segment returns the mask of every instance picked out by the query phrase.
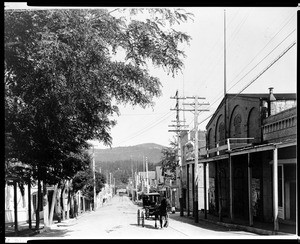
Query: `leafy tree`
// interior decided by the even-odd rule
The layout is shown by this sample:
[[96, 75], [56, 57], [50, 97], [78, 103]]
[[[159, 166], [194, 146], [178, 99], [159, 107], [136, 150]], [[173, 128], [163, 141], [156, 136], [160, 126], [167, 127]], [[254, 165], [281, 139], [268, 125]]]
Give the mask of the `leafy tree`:
[[[5, 158], [7, 163], [13, 158], [31, 166], [33, 179], [43, 179], [45, 183], [54, 183], [63, 179], [70, 179], [79, 170], [85, 170], [85, 161], [81, 153], [89, 147], [87, 140], [98, 139], [107, 145], [111, 144], [110, 128], [117, 122], [112, 117], [119, 114], [117, 104], [126, 103], [144, 107], [153, 105], [153, 98], [161, 94], [161, 84], [158, 78], [152, 76], [148, 73], [147, 62], [164, 69], [174, 76], [183, 66], [184, 52], [179, 49], [179, 43], [189, 43], [189, 36], [172, 28], [173, 24], [188, 20], [189, 15], [180, 10], [158, 9], [149, 9], [150, 17], [143, 21], [137, 19], [115, 18], [107, 10], [84, 10], [53, 10], [23, 11], [5, 10], [5, 83], [5, 123], [6, 139]], [[125, 58], [121, 61], [115, 61], [115, 54], [125, 52]], [[138, 14], [139, 10], [131, 10], [132, 14]]]
[[171, 142], [171, 147], [166, 147], [162, 149], [162, 153], [163, 155], [161, 159], [161, 165], [163, 173], [166, 176], [164, 177], [169, 177], [173, 180], [177, 179], [176, 178], [176, 168], [177, 168], [179, 164], [178, 163], [177, 150], [176, 144], [175, 142]]
[[[75, 193], [79, 190], [81, 190], [84, 196], [86, 196], [88, 199], [93, 201], [94, 197], [94, 186], [93, 173], [90, 169], [86, 171], [81, 171], [77, 173], [74, 177], [72, 181], [73, 190]], [[104, 186], [105, 182], [106, 184], [106, 179], [105, 175], [95, 171], [96, 192], [98, 194]]]

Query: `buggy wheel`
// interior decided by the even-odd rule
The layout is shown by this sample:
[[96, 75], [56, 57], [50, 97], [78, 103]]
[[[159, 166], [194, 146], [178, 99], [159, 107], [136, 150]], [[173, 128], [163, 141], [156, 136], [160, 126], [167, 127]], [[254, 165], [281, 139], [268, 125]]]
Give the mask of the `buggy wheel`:
[[142, 222], [142, 227], [144, 227], [145, 220], [145, 216], [143, 211], [141, 214]]
[[138, 210], [137, 213], [137, 223], [139, 227], [140, 224], [140, 210]]

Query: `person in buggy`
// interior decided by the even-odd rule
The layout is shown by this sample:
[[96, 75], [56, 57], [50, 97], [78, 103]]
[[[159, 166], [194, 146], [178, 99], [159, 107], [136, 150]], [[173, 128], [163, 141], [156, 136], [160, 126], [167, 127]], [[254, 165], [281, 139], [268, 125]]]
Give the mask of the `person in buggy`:
[[[159, 208], [160, 224], [161, 228], [166, 227], [168, 227], [169, 222], [169, 218], [168, 211], [170, 211], [170, 207], [171, 205], [169, 200], [164, 196], [163, 197], [160, 204]], [[163, 226], [163, 217], [165, 219], [165, 223]]]

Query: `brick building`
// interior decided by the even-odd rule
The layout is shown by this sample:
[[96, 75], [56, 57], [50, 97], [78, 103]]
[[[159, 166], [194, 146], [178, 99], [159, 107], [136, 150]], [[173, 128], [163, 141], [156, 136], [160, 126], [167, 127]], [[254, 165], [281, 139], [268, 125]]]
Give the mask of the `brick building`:
[[207, 132], [206, 140], [207, 150], [205, 154], [200, 152], [199, 164], [208, 169], [207, 178], [202, 180], [208, 182], [204, 195], [208, 203], [207, 211], [220, 217], [225, 216], [230, 217], [234, 222], [235, 218], [248, 220], [250, 227], [255, 220], [264, 221], [274, 221], [274, 229], [278, 231], [278, 218], [291, 220], [295, 219], [296, 179], [295, 173], [296, 165], [296, 94], [275, 94], [271, 88], [269, 93], [261, 94], [227, 94], [221, 102], [216, 111], [206, 126]]

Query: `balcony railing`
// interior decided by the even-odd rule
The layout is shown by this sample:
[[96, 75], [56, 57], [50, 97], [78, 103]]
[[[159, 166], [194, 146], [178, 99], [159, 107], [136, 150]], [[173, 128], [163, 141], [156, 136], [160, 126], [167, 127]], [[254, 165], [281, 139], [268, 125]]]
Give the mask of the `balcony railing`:
[[215, 153], [218, 155], [219, 155], [221, 151], [229, 150], [227, 151], [229, 151], [235, 148], [239, 148], [252, 145], [251, 141], [255, 140], [253, 139], [255, 138], [228, 138], [225, 140], [220, 141], [214, 145], [216, 146], [214, 147], [207, 147], [206, 150], [206, 155], [209, 156], [209, 154]]

